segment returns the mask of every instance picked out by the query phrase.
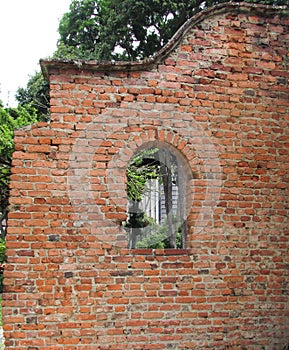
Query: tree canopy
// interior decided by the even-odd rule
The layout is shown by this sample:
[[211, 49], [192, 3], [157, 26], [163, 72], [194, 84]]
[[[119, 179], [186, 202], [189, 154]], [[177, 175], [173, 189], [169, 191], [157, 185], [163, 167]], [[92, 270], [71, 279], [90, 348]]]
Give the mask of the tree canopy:
[[50, 107], [49, 98], [49, 84], [46, 80], [45, 81], [41, 72], [37, 72], [31, 76], [27, 84], [26, 88], [19, 88], [16, 95], [16, 100], [18, 101], [19, 105], [24, 107], [28, 105], [33, 107], [36, 111], [38, 116], [40, 120], [45, 120], [49, 118], [49, 105]]
[[[189, 1], [161, 0], [72, 0], [69, 11], [62, 18], [59, 25], [59, 32], [60, 36], [54, 57], [61, 58], [108, 60], [131, 60], [142, 59], [150, 56], [164, 46], [185, 21], [201, 10], [208, 7], [226, 0], [193, 0]], [[279, 5], [288, 5], [288, 0], [246, 0], [250, 2]]]
[[70, 7], [70, 11], [64, 15], [60, 22], [59, 29], [60, 38], [58, 44], [58, 48], [54, 56], [61, 58], [76, 58], [106, 60], [135, 60], [150, 56], [162, 47], [170, 38], [174, 33], [195, 11], [195, 9], [201, 5], [202, 1], [174, 1], [170, 0], [166, 1], [154, 0], [145, 1], [125, 0], [121, 1], [115, 0], [72, 0]]
[[[203, 9], [218, 3], [226, 2], [228, 0], [193, 0], [187, 1], [167, 0], [71, 0], [69, 11], [64, 14], [59, 23], [59, 38], [56, 51], [52, 54], [53, 58], [66, 59], [103, 60], [132, 60], [143, 59], [152, 55], [164, 46], [185, 21], [195, 14]], [[31, 76], [26, 87], [18, 89], [16, 99], [22, 107], [31, 102], [42, 118], [49, 118], [49, 86], [39, 71]], [[248, 2], [275, 5], [289, 5], [289, 0], [245, 0]]]
[[[66, 59], [103, 60], [132, 60], [143, 59], [152, 55], [162, 48], [186, 20], [201, 10], [213, 5], [228, 1], [226, 0], [192, 0], [188, 1], [166, 0], [71, 0], [69, 11], [63, 15], [59, 23], [59, 38], [56, 51], [52, 54], [53, 58]], [[23, 106], [27, 103], [32, 103], [42, 118], [49, 115], [49, 87], [39, 71], [29, 79], [26, 88], [20, 88], [16, 96], [17, 101]], [[289, 5], [289, 0], [245, 0], [248, 2], [272, 5]]]

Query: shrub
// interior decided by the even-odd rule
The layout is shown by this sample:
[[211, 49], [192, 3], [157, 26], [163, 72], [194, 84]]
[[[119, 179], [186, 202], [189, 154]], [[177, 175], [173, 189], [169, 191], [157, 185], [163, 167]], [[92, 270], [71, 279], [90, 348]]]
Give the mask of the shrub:
[[[139, 241], [136, 246], [138, 248], [162, 249], [170, 249], [168, 233], [168, 228], [167, 224], [165, 224], [161, 226], [160, 225], [156, 232], [149, 235], [145, 238]], [[177, 248], [181, 249], [182, 247], [182, 239], [181, 226], [179, 226], [178, 231], [176, 237], [176, 244]]]

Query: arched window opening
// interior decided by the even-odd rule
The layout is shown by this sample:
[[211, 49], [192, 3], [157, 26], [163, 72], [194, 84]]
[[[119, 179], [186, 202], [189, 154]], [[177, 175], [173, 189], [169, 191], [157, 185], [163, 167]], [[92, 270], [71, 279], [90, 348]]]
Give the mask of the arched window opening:
[[185, 171], [177, 151], [164, 147], [151, 147], [140, 151], [133, 156], [127, 170], [128, 219], [125, 224], [128, 236], [129, 248], [148, 248], [157, 249], [184, 248], [186, 243], [186, 183], [187, 183]]

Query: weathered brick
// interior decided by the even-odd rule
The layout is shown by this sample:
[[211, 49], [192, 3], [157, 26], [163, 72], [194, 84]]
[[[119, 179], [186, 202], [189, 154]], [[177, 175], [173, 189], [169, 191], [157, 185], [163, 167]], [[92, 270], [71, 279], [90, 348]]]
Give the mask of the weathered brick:
[[[7, 260], [4, 273], [3, 315], [7, 350], [138, 349], [282, 349], [288, 342], [289, 327], [288, 310], [288, 166], [289, 159], [288, 124], [288, 11], [259, 5], [232, 4], [220, 6], [196, 17], [199, 23], [191, 22], [191, 29], [182, 33], [169, 51], [150, 66], [145, 63], [118, 63], [100, 70], [93, 62], [82, 63], [81, 69], [74, 63], [44, 62], [50, 79], [51, 95], [51, 124], [41, 123], [15, 131], [15, 151], [13, 155], [7, 241]], [[167, 144], [184, 158], [189, 174], [186, 249], [128, 249], [126, 233], [121, 224], [126, 218], [126, 169], [133, 154], [147, 145], [156, 145]]]

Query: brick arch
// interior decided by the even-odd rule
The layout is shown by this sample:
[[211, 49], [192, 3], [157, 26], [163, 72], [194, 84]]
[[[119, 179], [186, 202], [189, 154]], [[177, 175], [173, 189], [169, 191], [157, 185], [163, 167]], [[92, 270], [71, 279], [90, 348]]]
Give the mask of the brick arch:
[[[178, 226], [181, 225], [183, 230], [182, 235], [182, 239], [183, 249], [187, 244], [187, 218], [189, 215], [193, 201], [193, 195], [191, 192], [192, 185], [192, 181], [198, 176], [197, 173], [198, 171], [196, 166], [194, 166], [195, 170], [192, 174], [192, 170], [187, 160], [177, 148], [169, 142], [157, 139], [154, 141], [150, 141], [146, 142], [140, 146], [134, 154], [134, 155], [145, 150], [156, 148], [160, 150], [164, 150], [168, 151], [171, 155], [175, 156], [178, 168], [178, 195], [177, 204], [179, 216], [177, 216]], [[135, 236], [132, 234], [131, 239]]]
[[[126, 220], [127, 214], [126, 169], [134, 153], [153, 144], [169, 148], [181, 160], [187, 174], [190, 174], [188, 182], [188, 189], [194, 187], [194, 181], [199, 178], [202, 171], [201, 161], [197, 157], [189, 140], [179, 135], [178, 132], [169, 128], [145, 126], [136, 130], [128, 127], [116, 127], [113, 132], [104, 134], [103, 140], [94, 141], [92, 146], [91, 139], [95, 125], [93, 121], [86, 126], [81, 137], [75, 142], [70, 155], [69, 168], [67, 175], [67, 185], [70, 201], [78, 218], [74, 225], [84, 228], [90, 234], [95, 236], [97, 240], [121, 246], [125, 246], [126, 238], [121, 226], [122, 222]], [[120, 147], [113, 147], [114, 141], [122, 138], [125, 140]], [[199, 206], [190, 199], [194, 207]], [[103, 229], [99, 229], [100, 225]]]
[[[199, 172], [195, 164], [193, 170], [189, 163], [189, 162], [185, 155], [182, 151], [189, 142], [183, 139], [175, 132], [161, 128], [156, 127], [147, 129], [147, 131], [144, 126], [141, 132], [132, 132], [124, 147], [122, 148], [113, 156], [108, 164], [108, 172], [107, 176], [108, 180], [107, 186], [110, 193], [113, 192], [109, 187], [114, 187], [115, 181], [115, 176], [121, 176], [122, 195], [126, 195], [125, 186], [126, 171], [129, 163], [134, 154], [141, 150], [153, 146], [161, 145], [170, 149], [176, 154], [178, 153], [182, 155], [184, 164], [187, 163], [185, 167], [194, 173]], [[124, 130], [125, 134], [128, 131]]]
[[[180, 158], [188, 175], [189, 174], [187, 183], [188, 195], [187, 221], [188, 223], [188, 243], [190, 240], [190, 236], [201, 231], [208, 223], [208, 219], [205, 219], [202, 210], [206, 210], [206, 216], [210, 211], [212, 212], [217, 200], [212, 198], [220, 188], [221, 182], [221, 169], [219, 164], [213, 164], [211, 157], [213, 152], [210, 150], [208, 158], [204, 160], [204, 155], [197, 154], [200, 149], [194, 142], [194, 136], [190, 139], [182, 136], [177, 131], [170, 128], [160, 127], [144, 126], [138, 132], [132, 131], [124, 146], [113, 156], [108, 164], [107, 173], [107, 191], [109, 195], [109, 206], [114, 208], [114, 213], [111, 212], [106, 215], [106, 219], [115, 219], [119, 226], [126, 217], [127, 210], [126, 177], [126, 173], [127, 167], [133, 155], [143, 149], [159, 145], [167, 148]], [[201, 137], [202, 131], [198, 136], [198, 142], [205, 139], [208, 141], [206, 134]], [[212, 188], [208, 184], [208, 180], [213, 183]], [[212, 173], [208, 174], [208, 170], [216, 172]], [[210, 148], [215, 148], [212, 144]], [[127, 130], [124, 130], [127, 136]], [[209, 191], [213, 188], [212, 192]], [[126, 241], [125, 235], [123, 236]]]

